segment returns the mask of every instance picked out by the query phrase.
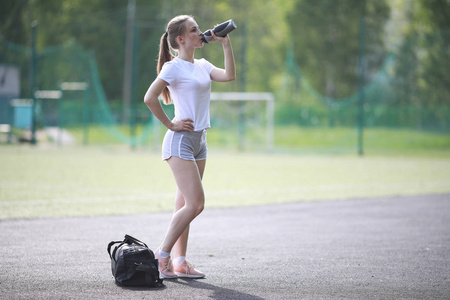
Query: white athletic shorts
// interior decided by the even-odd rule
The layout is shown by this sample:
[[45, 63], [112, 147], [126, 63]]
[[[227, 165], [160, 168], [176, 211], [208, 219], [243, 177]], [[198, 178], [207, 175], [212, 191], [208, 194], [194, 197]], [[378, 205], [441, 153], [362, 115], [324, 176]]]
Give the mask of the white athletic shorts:
[[162, 159], [166, 160], [173, 156], [192, 161], [203, 160], [207, 159], [207, 152], [206, 129], [205, 130], [188, 132], [189, 131], [182, 131], [176, 132], [168, 130], [164, 138], [162, 148]]

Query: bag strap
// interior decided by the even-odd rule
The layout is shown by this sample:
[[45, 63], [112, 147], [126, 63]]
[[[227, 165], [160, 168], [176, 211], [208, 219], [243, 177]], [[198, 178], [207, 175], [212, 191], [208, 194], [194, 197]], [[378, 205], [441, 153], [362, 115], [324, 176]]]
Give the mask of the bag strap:
[[[143, 242], [127, 234], [126, 234], [123, 241], [111, 241], [108, 245], [107, 250], [110, 257], [112, 259], [115, 261], [116, 261], [114, 257], [115, 257], [115, 253], [119, 247], [126, 243], [130, 244], [134, 244], [133, 243], [146, 247], [147, 248], [149, 247]], [[121, 244], [117, 246], [111, 254], [111, 249], [114, 244], [117, 244], [115, 243], [119, 243]]]
[[[108, 244], [107, 251], [111, 259], [114, 259], [112, 260], [116, 261], [114, 257], [115, 251], [116, 253], [117, 248], [124, 244], [124, 242], [122, 241], [112, 241]], [[120, 245], [114, 249], [113, 253], [111, 255], [111, 249], [114, 244], [116, 244], [117, 243], [121, 243], [121, 245]]]
[[[145, 280], [148, 286], [153, 286], [155, 285], [161, 288], [163, 280], [159, 276], [159, 271], [156, 269], [148, 265], [140, 264], [142, 265], [137, 266], [136, 270], [142, 271], [145, 272]], [[156, 283], [155, 281], [156, 278]]]
[[140, 246], [145, 246], [147, 248], [149, 247], [143, 242], [134, 237], [130, 236], [131, 235], [126, 234], [124, 240], [124, 242], [126, 242], [130, 244], [134, 243], [137, 244], [142, 245]]

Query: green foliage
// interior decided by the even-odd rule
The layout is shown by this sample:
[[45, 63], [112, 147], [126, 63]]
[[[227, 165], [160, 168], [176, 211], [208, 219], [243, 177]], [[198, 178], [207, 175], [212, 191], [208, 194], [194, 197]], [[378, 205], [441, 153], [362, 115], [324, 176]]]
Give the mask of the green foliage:
[[[450, 61], [448, 19], [441, 16], [449, 14], [450, 6], [447, 1], [425, 1], [419, 2], [400, 0], [388, 2], [382, 1], [324, 1], [297, 1], [296, 5], [287, 18], [292, 32], [303, 32], [292, 37], [292, 48], [288, 49], [284, 83], [277, 94], [277, 122], [281, 124], [298, 124], [303, 126], [326, 125], [356, 126], [359, 114], [358, 101], [364, 101], [363, 114], [364, 126], [397, 127], [445, 131], [449, 130], [450, 79], [448, 71]], [[360, 89], [360, 82], [364, 82], [364, 89]], [[364, 77], [360, 71], [364, 65]]]
[[[76, 40], [84, 49], [93, 51], [98, 61], [101, 79], [109, 98], [116, 98], [122, 96], [122, 86], [124, 61], [127, 6], [127, 2], [122, 0], [103, 0], [95, 1], [73, 0], [68, 1], [52, 0], [40, 0], [16, 1], [5, 0], [8, 5], [6, 10], [3, 9], [3, 1], [1, 13], [6, 13], [0, 20], [5, 20], [0, 25], [0, 32], [5, 40], [28, 46], [31, 33], [31, 24], [33, 20], [38, 20], [38, 36], [37, 47], [38, 51], [56, 45], [64, 44], [71, 40]], [[148, 21], [142, 24], [141, 34], [145, 40], [139, 45], [143, 48], [140, 53], [146, 54], [141, 64], [142, 69], [155, 69], [155, 63], [154, 58], [157, 54], [157, 46], [159, 38], [152, 34], [157, 26], [159, 32], [163, 26], [158, 26], [157, 12], [162, 1], [155, 0], [137, 10], [137, 16], [143, 16], [147, 13], [145, 17]]]
[[1, 4], [0, 17], [0, 39], [5, 39], [11, 42], [22, 45], [26, 45], [28, 43], [31, 32], [31, 21], [27, 13], [29, 6], [27, 1], [7, 0], [3, 0]]
[[360, 49], [360, 19], [364, 16], [366, 20], [366, 54], [370, 59], [366, 68], [369, 73], [379, 68], [385, 56], [383, 41], [383, 26], [389, 16], [389, 7], [385, 1], [373, 0], [335, 1], [331, 0], [313, 1], [296, 1], [295, 8], [288, 13], [287, 20], [290, 30], [290, 42], [294, 44], [296, 62], [301, 66], [303, 74], [320, 93], [332, 98], [343, 98], [354, 93], [358, 79], [358, 57]]
[[[138, 30], [138, 94], [140, 99], [156, 75], [156, 60], [159, 49], [159, 40], [169, 20], [177, 14], [189, 14], [194, 16], [202, 29], [212, 28], [216, 23], [233, 18], [239, 27], [231, 36], [236, 56], [237, 70], [241, 80], [228, 84], [215, 84], [214, 89], [218, 91], [225, 90], [242, 90], [267, 91], [276, 89], [276, 77], [282, 69], [284, 41], [286, 37], [286, 27], [283, 20], [287, 1], [275, 1], [263, 2], [256, 0], [219, 2], [213, 3], [207, 0], [136, 1], [135, 17]], [[31, 33], [31, 22], [36, 19], [39, 25], [37, 49], [41, 50], [50, 46], [62, 44], [74, 39], [86, 50], [92, 50], [97, 59], [100, 70], [100, 76], [108, 98], [113, 99], [121, 98], [124, 62], [127, 9], [127, 1], [119, 0], [104, 0], [94, 1], [72, 0], [68, 1], [52, 0], [38, 0], [18, 1], [4, 0], [0, 14], [0, 32], [3, 39], [21, 45], [28, 46]], [[197, 56], [205, 57], [220, 67], [224, 66], [220, 43], [213, 43], [197, 51]]]
[[405, 13], [407, 25], [404, 30], [404, 38], [398, 50], [397, 62], [395, 70], [395, 81], [398, 88], [394, 102], [397, 104], [413, 103], [419, 107], [428, 108], [437, 107], [450, 104], [450, 89], [448, 83], [450, 80], [450, 76], [447, 70], [450, 68], [450, 52], [448, 52], [450, 40], [450, 6], [446, 0], [437, 0], [435, 1], [427, 1], [407, 2]]
[[424, 105], [425, 107], [445, 104], [449, 106], [450, 100], [450, 87], [448, 83], [450, 82], [450, 75], [448, 71], [450, 68], [450, 5], [448, 1], [442, 0], [437, 0], [427, 1], [421, 0], [417, 18], [421, 24], [427, 24], [425, 32], [421, 38], [421, 47], [417, 50], [426, 52], [422, 62], [423, 70], [421, 85], [421, 92], [430, 96]]
[[[212, 2], [208, 0], [195, 0], [191, 1], [181, 0], [164, 1], [163, 14], [166, 18], [165, 24], [174, 16], [180, 14], [192, 14], [203, 31], [225, 20], [233, 19], [239, 28], [230, 34], [234, 50], [238, 76], [237, 81], [225, 84], [213, 83], [213, 91], [274, 91], [277, 87], [277, 76], [282, 71], [284, 55], [283, 51], [287, 30], [284, 20], [286, 6], [293, 1], [276, 0], [270, 1], [248, 0], [244, 1], [240, 0], [220, 1]], [[197, 57], [204, 57], [219, 67], [223, 67], [223, 54], [221, 45], [217, 43], [206, 44], [202, 49], [198, 49], [196, 53]]]
[[[236, 0], [212, 2], [208, 0], [136, 0], [136, 11], [138, 74], [134, 83], [138, 89], [134, 101], [137, 107], [138, 123], [146, 123], [151, 117], [141, 98], [156, 75], [156, 62], [159, 40], [168, 21], [177, 14], [192, 14], [203, 31], [222, 21], [233, 18], [239, 28], [230, 34], [236, 58], [237, 80], [230, 83], [213, 83], [213, 91], [243, 91], [256, 92], [267, 91], [276, 93], [276, 123], [282, 125], [294, 124], [305, 127], [356, 127], [358, 113], [359, 81], [363, 81], [365, 101], [364, 107], [365, 127], [400, 127], [413, 129], [449, 131], [450, 77], [449, 37], [450, 27], [450, 6], [446, 0], [381, 0], [312, 1], [302, 0]], [[37, 44], [39, 73], [36, 80], [38, 89], [57, 89], [61, 81], [86, 81], [92, 84], [91, 95], [98, 102], [92, 103], [93, 124], [107, 123], [114, 124], [121, 121], [124, 58], [128, 1], [118, 0], [87, 1], [83, 0], [3, 0], [0, 12], [0, 64], [9, 63], [21, 67], [22, 97], [29, 97], [29, 49], [32, 20], [39, 22]], [[205, 57], [219, 67], [223, 67], [223, 55], [220, 43], [211, 43], [196, 51], [197, 57]], [[83, 108], [65, 101], [62, 108], [68, 126], [80, 126]], [[365, 77], [360, 79], [361, 17], [365, 19]], [[234, 122], [237, 112], [217, 109], [211, 121], [221, 123], [220, 113]], [[120, 141], [131, 140], [121, 135]], [[260, 126], [265, 120], [258, 120]]]

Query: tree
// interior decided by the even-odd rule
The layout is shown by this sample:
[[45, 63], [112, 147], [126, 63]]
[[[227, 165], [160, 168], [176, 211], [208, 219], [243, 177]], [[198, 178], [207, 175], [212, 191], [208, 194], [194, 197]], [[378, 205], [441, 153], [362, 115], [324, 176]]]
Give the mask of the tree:
[[419, 83], [427, 97], [428, 106], [435, 106], [450, 105], [450, 76], [449, 72], [450, 68], [450, 1], [442, 0], [420, 0], [417, 15], [417, 23], [422, 26], [416, 29], [417, 32], [422, 31], [420, 47], [424, 50], [425, 54], [422, 62], [423, 72], [422, 74], [423, 82]]
[[[285, 9], [292, 0], [274, 0], [270, 1], [250, 0], [244, 1], [240, 0], [220, 1], [212, 2], [208, 0], [173, 0], [164, 2], [162, 13], [168, 20], [178, 14], [189, 14], [194, 16], [201, 29], [205, 30], [225, 20], [233, 19], [239, 28], [230, 34], [235, 55], [237, 71], [237, 80], [226, 85], [214, 84], [214, 90], [219, 91], [229, 90], [242, 91], [244, 87], [248, 91], [272, 91], [277, 88], [277, 80], [283, 69], [283, 58], [287, 29], [285, 25]], [[223, 56], [220, 44], [211, 42], [195, 53], [199, 56], [205, 57], [217, 66], [223, 66]]]
[[26, 0], [16, 1], [18, 0], [3, 0], [1, 6], [2, 4], [2, 9], [0, 11], [0, 39], [7, 40], [14, 43], [18, 44], [27, 45], [30, 32], [31, 21], [27, 17], [27, 8], [28, 8]]
[[298, 0], [287, 18], [290, 30], [290, 35], [295, 51], [295, 57], [304, 74], [318, 91], [330, 98], [342, 98], [353, 94], [357, 88], [358, 78], [358, 57], [360, 46], [360, 18], [365, 17], [365, 26], [366, 54], [367, 62], [366, 71], [369, 75], [373, 70], [377, 70], [385, 56], [385, 50], [383, 44], [383, 27], [389, 16], [389, 7], [385, 1], [373, 0], [347, 0], [343, 1], [325, 0], [316, 1]]

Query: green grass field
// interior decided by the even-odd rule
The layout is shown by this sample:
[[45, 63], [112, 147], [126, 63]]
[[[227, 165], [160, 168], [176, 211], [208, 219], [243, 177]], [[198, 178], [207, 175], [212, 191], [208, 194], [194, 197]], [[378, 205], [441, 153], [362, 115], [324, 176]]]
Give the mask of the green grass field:
[[[446, 133], [428, 132], [409, 129], [366, 128], [363, 135], [364, 147], [364, 152], [370, 155], [385, 155], [435, 157], [450, 157], [450, 135]], [[274, 130], [274, 146], [276, 150], [300, 153], [306, 153], [315, 154], [319, 153], [334, 154], [347, 154], [352, 155], [357, 152], [357, 128], [340, 127], [331, 128], [323, 127], [276, 126]], [[89, 130], [89, 143], [96, 145], [121, 145], [116, 138], [120, 135], [129, 135], [130, 128], [125, 126], [114, 127], [107, 131], [99, 126], [92, 126]], [[238, 128], [214, 128], [208, 131], [208, 144], [217, 147], [236, 151], [238, 143]], [[264, 127], [247, 127], [245, 133], [245, 149], [254, 151], [265, 147], [266, 132]], [[83, 140], [83, 128], [71, 128], [70, 131], [80, 145]], [[154, 142], [150, 135], [146, 143], [147, 147], [152, 146]], [[138, 126], [136, 133], [139, 137], [144, 128]], [[166, 129], [161, 126], [160, 139], [164, 136]], [[160, 140], [155, 143], [160, 145]]]
[[[160, 159], [160, 152], [139, 148], [134, 151], [125, 146], [58, 147], [42, 144], [35, 147], [24, 145], [0, 145], [0, 219], [124, 214], [168, 211], [172, 210], [175, 187], [174, 180], [167, 164]], [[210, 147], [204, 182], [206, 197], [206, 207], [228, 207], [246, 205], [259, 205], [300, 201], [339, 200], [353, 198], [443, 193], [450, 193], [450, 156], [441, 154], [428, 156], [370, 155], [361, 158], [352, 153], [340, 155], [278, 152], [268, 153], [238, 152]]]

